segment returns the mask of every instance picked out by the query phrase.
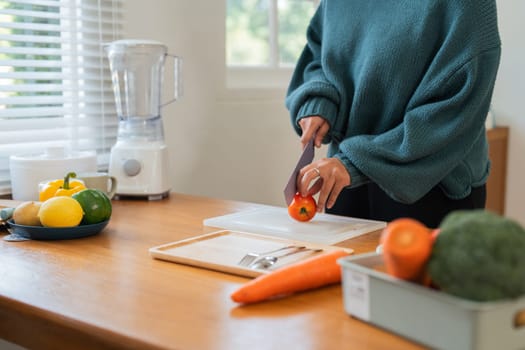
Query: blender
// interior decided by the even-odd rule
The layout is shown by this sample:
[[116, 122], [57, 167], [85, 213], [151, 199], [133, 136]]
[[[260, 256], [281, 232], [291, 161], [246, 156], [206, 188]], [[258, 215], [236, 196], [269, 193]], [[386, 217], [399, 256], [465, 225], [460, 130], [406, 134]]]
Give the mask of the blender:
[[[163, 125], [160, 111], [162, 107], [177, 100], [180, 94], [180, 75], [181, 58], [168, 54], [166, 46], [159, 42], [147, 40], [118, 40], [105, 45], [110, 67], [114, 94], [118, 118], [118, 128], [116, 144], [111, 148], [109, 167], [109, 174], [117, 178], [118, 184], [116, 193], [114, 198], [118, 199], [122, 196], [143, 197], [149, 200], [157, 200], [169, 196], [170, 188], [169, 164], [168, 151], [164, 139]], [[162, 86], [164, 71], [164, 65], [167, 56], [172, 57], [174, 62], [174, 92], [173, 99], [161, 104]]]

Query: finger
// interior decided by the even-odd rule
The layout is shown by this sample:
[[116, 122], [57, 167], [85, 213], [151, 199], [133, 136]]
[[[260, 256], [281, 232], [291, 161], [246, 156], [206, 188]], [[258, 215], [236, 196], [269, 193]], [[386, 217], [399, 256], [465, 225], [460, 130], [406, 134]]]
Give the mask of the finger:
[[319, 177], [315, 181], [313, 185], [312, 184], [308, 190], [307, 196], [308, 195], [312, 195], [312, 196], [316, 194], [321, 190], [323, 182], [323, 179]]
[[301, 136], [300, 141], [301, 145], [301, 149], [304, 150], [304, 149], [308, 143], [309, 138], [308, 140], [305, 133], [304, 132]]
[[[310, 116], [304, 118], [299, 121], [299, 124], [302, 130], [301, 141], [304, 147], [313, 137], [317, 147], [320, 147], [324, 136], [328, 132], [329, 128], [329, 124], [324, 119], [319, 116]], [[321, 137], [318, 141], [317, 135], [323, 126], [324, 126]]]
[[313, 181], [318, 178], [319, 178], [319, 175], [316, 167], [311, 165], [309, 165], [301, 169], [299, 174], [297, 186], [298, 192], [300, 192], [302, 196], [304, 196], [308, 195], [310, 186]]
[[308, 128], [301, 136], [300, 142], [301, 141], [302, 146], [303, 150], [309, 142], [313, 136], [313, 133], [312, 128]]
[[330, 178], [323, 178], [323, 184], [321, 189], [319, 193], [318, 202], [318, 212], [322, 212], [325, 208], [328, 197], [331, 192], [335, 182], [333, 177], [328, 177]]
[[307, 145], [313, 134], [313, 132], [311, 126], [311, 122], [307, 116], [306, 118], [302, 118], [299, 122], [299, 126], [301, 127], [302, 132], [300, 140], [301, 143], [303, 148]]
[[325, 121], [318, 130], [316, 134], [315, 141], [315, 143], [316, 147], [320, 148], [322, 146], [322, 142], [327, 133], [329, 129], [329, 126], [327, 122]]
[[346, 186], [340, 182], [336, 182], [334, 186], [331, 191], [326, 204], [326, 207], [330, 209], [330, 207], [331, 209], [336, 202], [336, 201], [339, 195], [344, 188]]

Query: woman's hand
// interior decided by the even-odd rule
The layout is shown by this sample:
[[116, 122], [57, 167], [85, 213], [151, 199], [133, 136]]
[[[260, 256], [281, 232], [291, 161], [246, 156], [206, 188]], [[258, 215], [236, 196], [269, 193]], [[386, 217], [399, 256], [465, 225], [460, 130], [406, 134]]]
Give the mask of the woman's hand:
[[338, 196], [343, 189], [351, 184], [351, 178], [345, 166], [336, 158], [323, 158], [304, 167], [300, 170], [297, 179], [297, 189], [303, 196], [314, 195], [319, 192], [319, 195], [317, 203], [318, 207], [318, 212], [322, 212], [325, 208], [331, 208], [335, 203]]
[[320, 148], [322, 144], [322, 141], [328, 132], [330, 127], [327, 121], [323, 118], [319, 116], [309, 116], [303, 118], [299, 120], [299, 125], [302, 130], [301, 143], [303, 148], [307, 145], [311, 138], [315, 136], [314, 144], [318, 148]]

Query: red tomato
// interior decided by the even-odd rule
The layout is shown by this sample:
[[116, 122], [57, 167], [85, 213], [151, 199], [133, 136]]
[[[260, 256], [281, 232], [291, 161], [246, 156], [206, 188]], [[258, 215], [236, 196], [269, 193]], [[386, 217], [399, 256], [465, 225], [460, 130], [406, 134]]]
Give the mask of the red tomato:
[[288, 212], [291, 217], [298, 221], [305, 222], [311, 220], [315, 216], [317, 209], [317, 205], [315, 199], [310, 195], [303, 197], [300, 193], [296, 193], [292, 202], [288, 207]]

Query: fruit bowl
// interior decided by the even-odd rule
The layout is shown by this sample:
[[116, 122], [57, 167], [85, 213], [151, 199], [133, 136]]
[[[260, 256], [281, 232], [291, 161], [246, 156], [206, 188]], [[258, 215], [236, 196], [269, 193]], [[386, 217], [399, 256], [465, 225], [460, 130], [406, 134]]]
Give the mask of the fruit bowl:
[[98, 234], [106, 227], [109, 222], [109, 220], [94, 224], [85, 225], [81, 225], [73, 227], [49, 227], [35, 226], [19, 225], [15, 223], [10, 218], [7, 222], [11, 234], [27, 239], [38, 240], [61, 240], [81, 238]]

